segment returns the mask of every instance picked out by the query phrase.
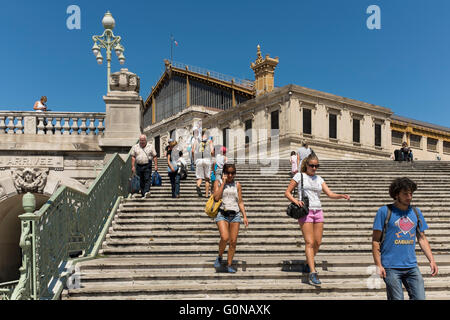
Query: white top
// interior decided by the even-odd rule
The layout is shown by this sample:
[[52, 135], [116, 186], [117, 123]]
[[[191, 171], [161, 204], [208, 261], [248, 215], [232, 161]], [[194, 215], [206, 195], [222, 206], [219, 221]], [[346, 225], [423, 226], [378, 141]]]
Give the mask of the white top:
[[222, 169], [224, 165], [225, 161], [225, 156], [221, 154], [217, 154], [216, 159], [216, 163], [219, 169]]
[[322, 209], [320, 199], [320, 194], [322, 191], [322, 185], [324, 182], [323, 178], [317, 175], [312, 176], [312, 177], [304, 173], [298, 173], [292, 178], [298, 183], [298, 188], [299, 200], [302, 201], [301, 194], [301, 174], [303, 175], [303, 189], [305, 194], [309, 199], [309, 208], [311, 209], [318, 210]]
[[187, 162], [183, 157], [179, 157], [179, 159], [177, 161], [177, 166], [179, 167], [183, 166], [186, 167], [187, 163]]
[[200, 159], [211, 159], [212, 155], [211, 154], [213, 149], [213, 145], [211, 140], [207, 139], [206, 140], [200, 141], [195, 143], [193, 147], [194, 149], [194, 160], [196, 161]]
[[311, 149], [308, 147], [309, 148], [301, 147], [299, 148], [297, 153], [299, 154], [300, 162], [300, 166], [302, 161], [302, 160], [309, 156], [311, 153]]
[[291, 172], [293, 173], [298, 170], [297, 167], [297, 155], [292, 155], [290, 161], [291, 159]]
[[235, 181], [229, 184], [225, 184], [223, 191], [221, 208], [226, 211], [232, 210], [233, 211], [239, 212], [238, 197], [237, 183]]
[[43, 112], [43, 111], [46, 107], [46, 106], [42, 104], [40, 100], [36, 102], [38, 103], [38, 104], [36, 112]]
[[144, 164], [148, 164], [153, 158], [157, 156], [156, 150], [155, 149], [152, 144], [147, 143], [145, 147], [143, 148], [141, 147], [139, 143], [132, 147], [131, 156], [135, 157], [136, 161], [136, 163], [141, 165]]

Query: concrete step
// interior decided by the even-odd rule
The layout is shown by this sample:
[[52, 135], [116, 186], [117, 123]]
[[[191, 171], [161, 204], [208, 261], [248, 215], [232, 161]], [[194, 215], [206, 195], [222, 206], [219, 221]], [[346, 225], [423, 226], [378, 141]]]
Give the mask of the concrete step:
[[[177, 237], [182, 238], [195, 237], [196, 233], [191, 230], [187, 230], [177, 230], [177, 232], [172, 232], [164, 230], [154, 231], [136, 231], [132, 232], [122, 231], [115, 231], [107, 235], [107, 239], [133, 238], [138, 239], [139, 238], [145, 239], [153, 237], [160, 238], [168, 238]], [[269, 234], [271, 238], [284, 238], [290, 236], [300, 236], [301, 232], [298, 227], [285, 230], [280, 230], [276, 229], [269, 232], [266, 230], [259, 230], [249, 229], [240, 233], [239, 238], [248, 238], [267, 237]], [[372, 232], [371, 228], [367, 228], [363, 230], [334, 230], [324, 229], [323, 237], [332, 237], [336, 238], [345, 237], [361, 237], [371, 236]], [[209, 229], [205, 229], [196, 237], [209, 238], [213, 238], [215, 239], [219, 237], [218, 230], [210, 228]], [[430, 229], [426, 231], [427, 237], [449, 237], [448, 233], [441, 230]]]
[[[342, 293], [350, 293], [363, 292], [367, 294], [380, 293], [385, 293], [384, 281], [378, 280], [379, 288], [368, 288], [367, 281], [354, 279], [339, 280], [326, 279], [319, 288], [314, 287], [306, 283], [306, 279], [299, 279], [295, 282], [290, 279], [283, 281], [281, 279], [265, 281], [258, 279], [255, 281], [246, 280], [234, 281], [227, 281], [185, 281], [172, 284], [147, 284], [136, 282], [132, 284], [128, 283], [107, 284], [103, 285], [98, 284], [94, 286], [68, 290], [65, 294], [66, 299], [72, 296], [82, 295], [85, 299], [92, 298], [97, 299], [98, 296], [106, 296], [110, 298], [119, 296], [123, 299], [137, 299], [151, 296], [158, 300], [160, 295], [177, 294], [182, 294], [187, 300], [191, 294], [201, 294], [207, 296], [215, 295], [222, 296], [225, 294], [237, 294], [241, 295], [256, 294], [270, 294], [275, 297], [280, 294], [307, 294], [311, 296], [317, 294], [324, 295]], [[450, 277], [442, 277], [434, 279], [424, 278], [426, 292], [431, 292], [436, 291], [444, 295], [450, 288]]]
[[[191, 244], [182, 246], [150, 244], [145, 246], [134, 246], [110, 247], [107, 245], [102, 247], [99, 254], [110, 256], [117, 255], [126, 256], [159, 254], [164, 255], [170, 255], [177, 254], [181, 255], [188, 254], [215, 254], [217, 251], [218, 240], [215, 244], [207, 245]], [[255, 255], [280, 253], [289, 254], [295, 254], [304, 250], [304, 243], [299, 241], [295, 242], [293, 240], [291, 245], [266, 245], [258, 247], [238, 243], [237, 249], [240, 253], [248, 255], [252, 254]], [[338, 253], [347, 254], [352, 251], [357, 254], [366, 253], [371, 253], [372, 248], [371, 243], [358, 243], [345, 245], [332, 243], [324, 243], [320, 249], [323, 253], [338, 254]], [[450, 253], [450, 243], [430, 243], [433, 249], [433, 253], [439, 253], [446, 254]], [[421, 252], [420, 248], [416, 248], [416, 252]]]
[[[110, 232], [181, 232], [185, 232], [188, 230], [193, 233], [207, 233], [213, 230], [217, 233], [217, 227], [212, 221], [211, 224], [204, 224], [200, 225], [196, 223], [192, 224], [178, 223], [180, 224], [140, 225], [128, 225], [114, 224]], [[252, 220], [249, 224], [249, 230], [258, 232], [267, 231], [272, 233], [278, 231], [285, 232], [294, 230], [300, 232], [299, 225], [292, 218], [292, 223], [289, 223], [277, 225], [272, 225], [264, 223], [256, 223]], [[364, 224], [360, 223], [356, 225], [352, 224], [345, 225], [339, 224], [332, 224], [326, 223], [324, 226], [324, 233], [329, 232], [343, 231], [356, 232], [364, 231], [368, 233], [372, 233], [372, 229], [373, 223], [369, 222]], [[427, 235], [433, 231], [446, 234], [446, 233], [450, 227], [450, 224], [443, 224], [438, 222], [436, 223], [428, 223], [430, 228], [426, 232]], [[241, 229], [239, 234], [243, 234], [245, 229]]]

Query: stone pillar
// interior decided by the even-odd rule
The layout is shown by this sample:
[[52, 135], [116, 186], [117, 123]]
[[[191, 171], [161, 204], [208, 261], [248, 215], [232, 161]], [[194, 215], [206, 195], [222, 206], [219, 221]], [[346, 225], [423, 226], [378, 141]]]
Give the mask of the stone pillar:
[[136, 75], [123, 68], [118, 72], [112, 74], [110, 80], [110, 91], [107, 95], [103, 97], [106, 107], [105, 128], [103, 137], [100, 138], [99, 144], [102, 148], [107, 147], [130, 147], [136, 143], [142, 131], [143, 117], [143, 98], [139, 96], [140, 78]]

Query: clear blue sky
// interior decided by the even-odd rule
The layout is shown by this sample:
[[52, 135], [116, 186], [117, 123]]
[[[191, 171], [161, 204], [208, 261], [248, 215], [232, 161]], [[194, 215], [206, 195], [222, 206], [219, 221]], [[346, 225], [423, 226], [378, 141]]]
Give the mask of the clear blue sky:
[[[81, 111], [104, 112], [105, 106], [102, 97], [106, 92], [106, 64], [98, 66], [92, 51], [92, 36], [103, 33], [101, 21], [105, 12], [110, 10], [116, 21], [115, 35], [121, 35], [127, 60], [124, 66], [141, 77], [141, 95], [145, 99], [163, 71], [163, 58], [170, 58], [170, 34], [172, 33], [180, 45], [174, 48], [174, 60], [241, 78], [253, 79], [253, 73], [249, 66], [256, 57], [256, 46], [260, 43], [263, 55], [279, 56], [280, 61], [275, 74], [276, 87], [294, 84], [387, 107], [399, 115], [450, 127], [450, 1], [446, 0], [356, 0], [234, 1], [193, 1], [83, 0], [49, 0], [31, 1], [1, 1], [0, 16], [0, 28], [2, 72], [0, 79], [0, 110], [31, 110], [34, 102], [42, 95], [48, 95], [48, 106], [55, 111]], [[66, 27], [67, 7], [74, 4], [81, 8], [81, 30], [70, 30]], [[366, 25], [368, 5], [377, 4], [381, 9], [381, 30], [369, 30]], [[114, 55], [112, 71], [118, 71], [121, 67]]]

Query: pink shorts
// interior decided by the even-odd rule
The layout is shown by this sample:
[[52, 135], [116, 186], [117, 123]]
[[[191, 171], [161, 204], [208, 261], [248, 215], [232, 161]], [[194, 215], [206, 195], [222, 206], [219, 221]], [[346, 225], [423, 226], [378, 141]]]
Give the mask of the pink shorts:
[[310, 209], [308, 215], [298, 219], [299, 224], [308, 223], [319, 223], [324, 222], [324, 219], [323, 212], [320, 208], [320, 210], [316, 210]]

